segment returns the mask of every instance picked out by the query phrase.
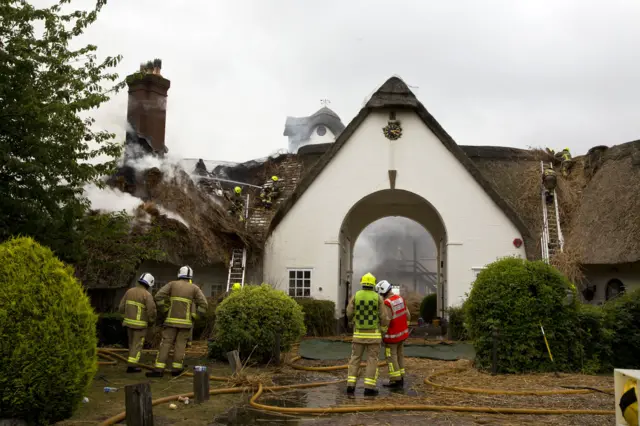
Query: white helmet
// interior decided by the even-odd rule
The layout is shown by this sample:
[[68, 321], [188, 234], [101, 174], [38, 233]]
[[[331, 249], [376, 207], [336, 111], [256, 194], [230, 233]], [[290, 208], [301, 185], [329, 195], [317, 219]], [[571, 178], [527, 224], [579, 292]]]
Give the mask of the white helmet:
[[144, 272], [140, 277], [139, 276], [138, 282], [143, 284], [149, 287], [150, 288], [154, 286], [155, 280], [154, 276], [149, 273]]
[[179, 269], [178, 276], [178, 278], [187, 279], [192, 279], [193, 275], [193, 271], [191, 267], [187, 266], [184, 266]]
[[376, 290], [380, 295], [384, 295], [388, 293], [392, 288], [392, 286], [388, 281], [384, 280], [381, 280], [376, 286]]

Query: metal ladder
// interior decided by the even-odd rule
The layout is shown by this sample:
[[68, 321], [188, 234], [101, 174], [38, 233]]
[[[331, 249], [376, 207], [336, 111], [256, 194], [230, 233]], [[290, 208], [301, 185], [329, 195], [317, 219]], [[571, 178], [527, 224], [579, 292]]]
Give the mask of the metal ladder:
[[[564, 245], [564, 240], [560, 225], [560, 218], [557, 195], [556, 191], [553, 192], [553, 208], [549, 210], [546, 200], [545, 193], [548, 192], [541, 181], [541, 199], [543, 214], [543, 230], [541, 238], [542, 256], [543, 260], [548, 264], [550, 257], [559, 249], [562, 253]], [[544, 176], [544, 162], [541, 160], [541, 176]]]
[[246, 256], [247, 258], [246, 247], [241, 249], [233, 249], [232, 254], [231, 260], [229, 266], [227, 288], [228, 293], [231, 287], [235, 283], [240, 283], [243, 288], [244, 284], [245, 278]]

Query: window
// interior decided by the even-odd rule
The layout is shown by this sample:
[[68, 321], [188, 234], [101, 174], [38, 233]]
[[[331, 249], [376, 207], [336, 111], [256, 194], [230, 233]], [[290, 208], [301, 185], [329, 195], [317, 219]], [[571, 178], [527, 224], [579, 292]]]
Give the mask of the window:
[[289, 296], [294, 297], [311, 297], [311, 269], [289, 269]]
[[317, 134], [320, 136], [324, 136], [326, 133], [326, 127], [322, 125], [319, 125], [316, 130]]
[[610, 300], [624, 293], [625, 291], [625, 286], [620, 280], [616, 279], [611, 279], [607, 284], [606, 288], [606, 292], [605, 296], [606, 300]]

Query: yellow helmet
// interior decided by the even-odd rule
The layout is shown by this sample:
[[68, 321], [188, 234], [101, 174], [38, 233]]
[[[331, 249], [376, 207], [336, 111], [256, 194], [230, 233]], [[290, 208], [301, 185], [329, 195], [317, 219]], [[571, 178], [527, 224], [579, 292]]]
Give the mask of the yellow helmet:
[[234, 283], [232, 286], [232, 291], [236, 291], [241, 289], [242, 288], [240, 283]]
[[274, 181], [274, 182], [279, 180], [279, 179], [278, 177], [274, 175], [274, 176], [271, 177], [271, 180]]
[[376, 280], [375, 276], [370, 273], [367, 273], [361, 277], [361, 285], [364, 287], [369, 287], [374, 288], [376, 285]]
[[569, 151], [569, 148], [564, 148], [564, 151]]
[[623, 389], [623, 394], [620, 399], [619, 405], [624, 418], [629, 425], [634, 426], [638, 426], [638, 406], [636, 384], [635, 380], [627, 380]]
[[237, 194], [240, 194], [242, 191], [241, 187], [237, 186], [234, 188], [234, 192]]

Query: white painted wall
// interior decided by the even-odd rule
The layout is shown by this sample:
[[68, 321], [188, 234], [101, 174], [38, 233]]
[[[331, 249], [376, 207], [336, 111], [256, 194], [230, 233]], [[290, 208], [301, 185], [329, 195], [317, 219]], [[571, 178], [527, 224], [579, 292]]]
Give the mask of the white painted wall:
[[615, 265], [589, 265], [585, 266], [583, 271], [589, 284], [597, 286], [594, 298], [590, 303], [595, 304], [600, 304], [606, 301], [606, 287], [608, 282], [613, 279], [619, 279], [625, 286], [626, 292], [630, 292], [640, 288], [640, 262]]
[[287, 287], [287, 268], [313, 267], [312, 298], [338, 300], [339, 258], [339, 231], [348, 212], [362, 198], [372, 193], [389, 188], [388, 169], [397, 169], [396, 188], [412, 192], [429, 201], [440, 213], [448, 235], [447, 258], [447, 298], [449, 306], [460, 304], [474, 279], [473, 267], [483, 266], [503, 256], [514, 255], [525, 257], [524, 245], [519, 250], [512, 245], [513, 238], [521, 238], [519, 231], [467, 171], [432, 133], [414, 112], [396, 112], [403, 128], [403, 137], [397, 141], [391, 142], [384, 137], [381, 129], [388, 123], [388, 112], [379, 111], [371, 113], [283, 219], [271, 235], [265, 247], [265, 276], [279, 277], [285, 291]]

